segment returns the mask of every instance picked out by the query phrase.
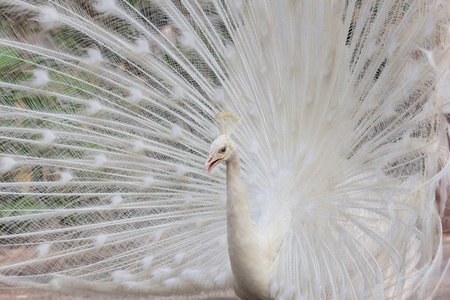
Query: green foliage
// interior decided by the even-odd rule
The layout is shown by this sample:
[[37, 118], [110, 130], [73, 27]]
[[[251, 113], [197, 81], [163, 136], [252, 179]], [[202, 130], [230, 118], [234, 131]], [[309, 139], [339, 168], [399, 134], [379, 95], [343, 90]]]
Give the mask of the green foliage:
[[[16, 216], [20, 216], [38, 213], [49, 208], [36, 197], [27, 196], [23, 196], [16, 199], [10, 199], [3, 202], [0, 206], [0, 218], [6, 218]], [[0, 231], [11, 233], [16, 233], [25, 231], [34, 223], [38, 221], [34, 220], [28, 219], [21, 221], [9, 221], [0, 223]]]

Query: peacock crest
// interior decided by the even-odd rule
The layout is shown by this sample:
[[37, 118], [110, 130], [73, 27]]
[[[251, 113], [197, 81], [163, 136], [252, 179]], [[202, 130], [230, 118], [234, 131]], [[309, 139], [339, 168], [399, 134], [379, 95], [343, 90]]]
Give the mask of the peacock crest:
[[231, 136], [233, 132], [237, 129], [241, 122], [241, 118], [240, 118], [235, 114], [233, 112], [227, 111], [229, 112], [222, 112], [216, 115], [214, 118], [217, 122], [219, 126], [220, 133], [223, 135]]

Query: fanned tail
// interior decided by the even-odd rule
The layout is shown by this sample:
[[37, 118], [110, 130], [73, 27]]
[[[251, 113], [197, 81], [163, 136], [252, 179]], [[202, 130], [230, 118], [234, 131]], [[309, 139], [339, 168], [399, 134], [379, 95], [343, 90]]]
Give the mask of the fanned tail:
[[222, 98], [221, 81], [225, 80], [224, 59], [226, 32], [220, 33], [224, 17], [229, 17], [219, 2], [204, 6], [195, 2], [185, 3], [182, 9], [170, 1], [133, 7], [127, 1], [95, 1], [91, 2], [43, 1], [36, 4], [28, 1], [1, 1], [2, 20], [11, 20], [15, 26], [11, 29], [2, 24], [6, 33], [0, 37], [1, 140], [0, 191], [2, 196], [1, 211], [1, 248], [5, 261], [0, 268], [3, 282], [14, 285], [25, 285], [59, 291], [78, 288], [109, 293], [163, 294], [190, 294], [229, 288], [232, 280], [226, 245], [225, 196], [224, 173], [218, 172], [213, 176], [206, 175], [202, 169], [209, 143], [218, 130], [212, 119], [221, 109], [219, 104]]
[[449, 53], [448, 8], [440, 1], [398, 2], [335, 2], [331, 5], [311, 1], [287, 2], [249, 6], [243, 26], [234, 40], [234, 46], [241, 55], [230, 66], [230, 88], [241, 91], [240, 101], [232, 101], [231, 106], [241, 114], [245, 127], [236, 136], [237, 144], [243, 145], [244, 175], [253, 205], [253, 217], [262, 232], [270, 238], [277, 252], [272, 273], [271, 296], [281, 299], [302, 298], [318, 299], [339, 298], [401, 298], [417, 294], [420, 299], [434, 289], [426, 284], [433, 271], [439, 271], [440, 260], [433, 257], [441, 246], [441, 229], [434, 196], [438, 181], [443, 176], [448, 154], [444, 109], [449, 95], [436, 97], [437, 82], [448, 67], [444, 62]]
[[107, 293], [174, 295], [232, 288], [233, 281], [227, 252], [224, 166], [210, 176], [202, 171], [211, 139], [220, 134], [213, 117], [220, 112], [234, 111], [243, 122], [233, 135], [242, 159], [242, 172], [257, 229], [271, 239], [276, 255], [271, 276], [271, 296], [277, 299], [307, 298], [311, 299], [396, 298], [430, 295], [427, 282], [439, 262], [441, 226], [435, 203], [435, 189], [447, 166], [448, 144], [443, 113], [449, 100], [444, 81], [437, 82], [448, 67], [449, 47], [449, 5], [444, 1], [252, 1], [78, 1], [0, 1], [0, 43], [0, 252], [4, 259], [0, 266], [0, 281], [11, 285], [30, 286], [55, 291], [83, 289]]

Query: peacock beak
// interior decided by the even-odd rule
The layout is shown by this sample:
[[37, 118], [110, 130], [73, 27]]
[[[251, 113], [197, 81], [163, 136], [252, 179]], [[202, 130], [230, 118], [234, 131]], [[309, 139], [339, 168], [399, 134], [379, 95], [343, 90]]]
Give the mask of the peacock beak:
[[204, 166], [204, 171], [210, 173], [213, 168], [222, 161], [222, 159], [218, 159], [214, 156], [210, 155]]

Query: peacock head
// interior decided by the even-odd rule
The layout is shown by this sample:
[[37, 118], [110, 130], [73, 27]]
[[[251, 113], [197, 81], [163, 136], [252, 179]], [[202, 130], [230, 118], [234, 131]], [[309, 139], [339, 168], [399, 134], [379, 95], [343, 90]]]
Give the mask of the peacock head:
[[219, 124], [221, 135], [212, 142], [210, 149], [209, 156], [204, 166], [204, 170], [209, 173], [213, 168], [223, 161], [227, 161], [231, 157], [235, 150], [235, 146], [230, 137], [232, 132], [235, 130], [239, 123], [240, 119], [238, 116], [231, 112], [224, 112], [218, 114], [215, 118]]

